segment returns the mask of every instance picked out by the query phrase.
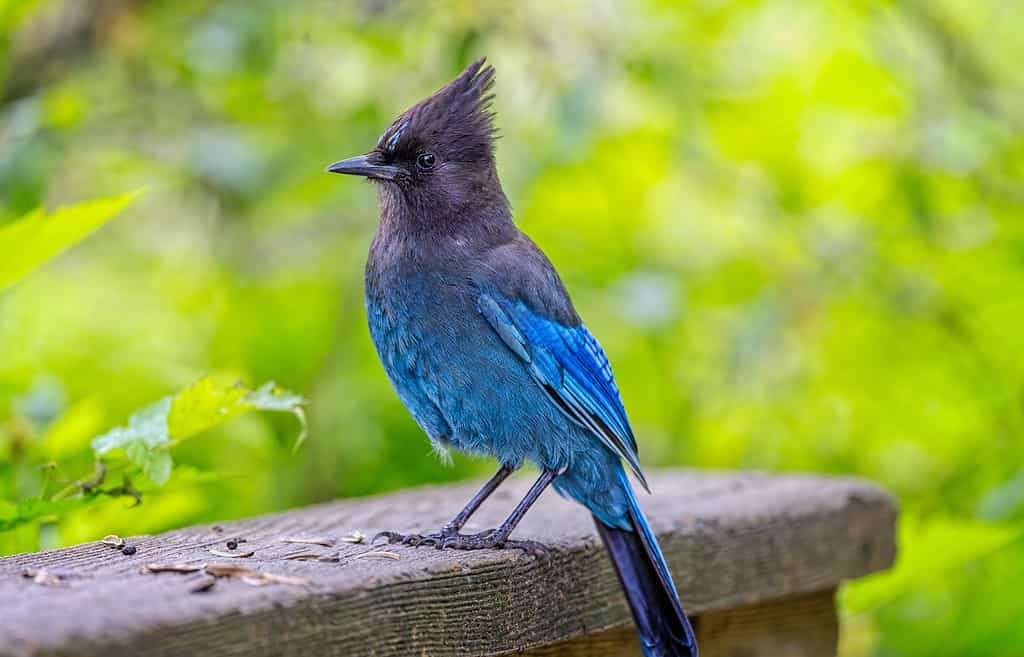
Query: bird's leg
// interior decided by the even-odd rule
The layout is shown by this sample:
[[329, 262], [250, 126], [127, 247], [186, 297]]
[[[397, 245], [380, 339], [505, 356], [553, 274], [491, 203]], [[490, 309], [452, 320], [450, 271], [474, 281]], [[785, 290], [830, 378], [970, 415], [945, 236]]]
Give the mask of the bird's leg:
[[481, 505], [514, 470], [503, 464], [496, 474], [480, 489], [460, 512], [448, 523], [441, 530], [441, 535], [446, 537], [456, 535], [473, 514]]
[[495, 475], [482, 486], [465, 506], [452, 520], [445, 524], [438, 533], [425, 535], [415, 534], [403, 535], [396, 532], [386, 531], [378, 533], [370, 543], [374, 542], [381, 537], [386, 537], [389, 543], [401, 543], [417, 546], [423, 544], [440, 546], [444, 539], [458, 535], [458, 532], [468, 520], [482, 504], [514, 470], [506, 465], [502, 465]]
[[477, 549], [504, 548], [521, 549], [531, 554], [544, 552], [546, 548], [542, 544], [532, 541], [509, 541], [508, 537], [528, 510], [559, 473], [552, 470], [545, 470], [518, 504], [501, 526], [495, 529], [472, 535], [455, 534], [444, 538], [438, 547], [470, 550]]

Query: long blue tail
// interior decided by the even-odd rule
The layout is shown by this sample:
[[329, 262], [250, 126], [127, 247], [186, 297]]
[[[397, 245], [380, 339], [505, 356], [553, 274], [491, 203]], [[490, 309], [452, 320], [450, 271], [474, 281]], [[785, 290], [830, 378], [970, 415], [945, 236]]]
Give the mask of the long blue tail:
[[697, 657], [698, 651], [694, 634], [689, 621], [683, 610], [660, 548], [640, 508], [624, 471], [620, 470], [619, 479], [629, 498], [629, 517], [634, 530], [625, 530], [607, 526], [595, 517], [595, 522], [609, 554], [629, 603], [637, 627], [645, 657]]

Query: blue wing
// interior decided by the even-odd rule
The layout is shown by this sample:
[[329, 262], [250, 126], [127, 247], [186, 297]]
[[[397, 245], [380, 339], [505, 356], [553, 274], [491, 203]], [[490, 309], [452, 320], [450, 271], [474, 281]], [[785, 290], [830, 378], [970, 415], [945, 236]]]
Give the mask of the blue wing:
[[499, 294], [482, 293], [478, 300], [478, 309], [509, 348], [526, 364], [535, 380], [570, 420], [587, 429], [605, 445], [624, 460], [643, 486], [649, 490], [638, 460], [637, 447], [609, 362], [600, 345], [583, 324], [574, 327], [566, 326], [533, 312], [521, 302], [512, 301]]

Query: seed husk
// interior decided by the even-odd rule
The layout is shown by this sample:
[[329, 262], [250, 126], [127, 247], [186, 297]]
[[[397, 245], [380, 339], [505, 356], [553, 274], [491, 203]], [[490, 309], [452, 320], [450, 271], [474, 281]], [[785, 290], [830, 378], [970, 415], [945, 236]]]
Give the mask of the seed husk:
[[354, 531], [348, 534], [341, 537], [340, 539], [342, 542], [354, 544], [361, 544], [365, 542], [366, 536], [358, 530], [354, 530]]
[[160, 573], [164, 572], [185, 573], [192, 573], [201, 571], [205, 568], [205, 564], [185, 564], [181, 563], [175, 564], [165, 564], [155, 563], [142, 566], [141, 573]]
[[117, 535], [111, 534], [106, 536], [98, 542], [104, 545], [117, 549], [122, 549], [125, 545], [125, 540]]
[[353, 559], [358, 559], [371, 557], [384, 558], [395, 560], [401, 559], [401, 557], [398, 553], [387, 551], [370, 551], [354, 556]]
[[333, 547], [337, 544], [334, 539], [327, 537], [289, 537], [281, 539], [281, 542], [286, 543], [291, 543], [317, 545], [325, 547]]

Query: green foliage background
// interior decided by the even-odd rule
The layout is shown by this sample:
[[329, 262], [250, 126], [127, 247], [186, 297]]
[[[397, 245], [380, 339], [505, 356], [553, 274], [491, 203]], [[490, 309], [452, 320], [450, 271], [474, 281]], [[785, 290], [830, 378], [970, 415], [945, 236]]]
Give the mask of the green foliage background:
[[248, 414], [173, 449], [177, 467], [165, 487], [146, 492], [140, 509], [114, 498], [0, 535], [0, 550], [12, 552], [264, 512], [323, 500], [487, 473], [492, 465], [458, 458], [453, 468], [442, 468], [391, 390], [370, 346], [362, 309], [362, 263], [376, 218], [370, 187], [323, 173], [326, 163], [370, 148], [393, 115], [440, 85], [473, 58], [486, 53], [498, 69], [499, 167], [519, 222], [551, 255], [613, 362], [648, 464], [816, 471], [872, 477], [900, 496], [904, 514], [901, 561], [895, 572], [847, 587], [843, 593], [844, 655], [1024, 655], [1024, 348], [1024, 66], [1024, 3], [1007, 0], [908, 2], [845, 1], [420, 3], [363, 2], [0, 0], [0, 94], [0, 227], [38, 208], [146, 188], [122, 216], [77, 248], [0, 295], [0, 497], [12, 503], [91, 472], [89, 441], [155, 400], [186, 387], [205, 373], [278, 383], [309, 398], [310, 440], [293, 456], [294, 419], [278, 414]]

